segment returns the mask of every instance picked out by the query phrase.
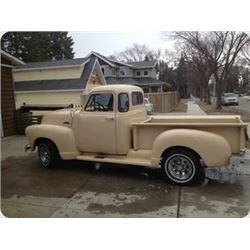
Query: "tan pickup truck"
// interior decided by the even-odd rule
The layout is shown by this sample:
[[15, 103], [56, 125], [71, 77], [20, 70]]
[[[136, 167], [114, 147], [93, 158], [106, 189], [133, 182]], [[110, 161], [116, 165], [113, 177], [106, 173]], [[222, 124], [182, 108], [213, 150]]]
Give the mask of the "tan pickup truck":
[[178, 184], [188, 184], [200, 182], [204, 179], [205, 173], [204, 168], [224, 166], [228, 165], [234, 154], [240, 155], [246, 146], [247, 134], [247, 124], [242, 122], [239, 116], [148, 116], [144, 104], [144, 95], [141, 88], [129, 85], [108, 85], [94, 88], [90, 93], [85, 105], [82, 109], [65, 109], [45, 114], [40, 125], [29, 126], [26, 131], [29, 143], [25, 148], [33, 151], [37, 147], [40, 161], [43, 166], [49, 168], [56, 166], [61, 159], [66, 160], [72, 159], [88, 161], [134, 165], [138, 165], [155, 168], [160, 166], [164, 175], [171, 181]]

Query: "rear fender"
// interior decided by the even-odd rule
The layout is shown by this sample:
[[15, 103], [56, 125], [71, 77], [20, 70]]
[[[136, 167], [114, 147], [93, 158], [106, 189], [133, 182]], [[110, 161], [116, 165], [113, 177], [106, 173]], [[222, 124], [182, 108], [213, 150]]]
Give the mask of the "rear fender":
[[229, 144], [225, 138], [219, 135], [210, 132], [188, 129], [172, 129], [174, 130], [169, 130], [158, 135], [153, 144], [151, 161], [153, 165], [158, 165], [164, 151], [173, 147], [183, 147], [188, 148], [194, 151], [201, 157], [207, 167], [215, 167], [227, 165], [229, 161], [232, 154], [231, 148]]

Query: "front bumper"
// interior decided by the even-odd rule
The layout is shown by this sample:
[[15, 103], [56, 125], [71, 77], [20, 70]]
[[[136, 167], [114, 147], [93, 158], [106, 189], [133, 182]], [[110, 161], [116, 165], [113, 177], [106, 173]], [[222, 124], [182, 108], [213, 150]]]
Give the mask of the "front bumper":
[[224, 102], [224, 106], [237, 105], [239, 105], [239, 102], [237, 101], [226, 101], [228, 102]]
[[25, 152], [28, 152], [26, 151], [31, 150], [31, 146], [28, 144], [27, 143], [24, 147]]

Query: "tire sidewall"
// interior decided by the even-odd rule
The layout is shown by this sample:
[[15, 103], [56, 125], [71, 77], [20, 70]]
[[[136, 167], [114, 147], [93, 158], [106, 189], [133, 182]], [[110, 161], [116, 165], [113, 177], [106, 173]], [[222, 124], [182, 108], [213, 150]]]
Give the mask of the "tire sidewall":
[[[46, 168], [48, 168], [50, 166], [51, 160], [51, 149], [50, 151], [49, 147], [47, 143], [40, 143], [38, 146], [38, 153], [39, 159], [41, 163], [42, 166]], [[41, 154], [41, 150], [43, 149], [46, 150], [47, 154], [48, 152], [49, 160], [47, 164], [43, 163], [45, 162], [40, 158], [42, 158]]]
[[[57, 148], [54, 144], [49, 141], [44, 141], [46, 142], [41, 142], [38, 146], [38, 155], [41, 165], [45, 168], [55, 168], [58, 164], [60, 162], [60, 158], [59, 153]], [[49, 160], [47, 164], [44, 163], [41, 158], [40, 151], [42, 148], [46, 149], [46, 153], [47, 152], [49, 156]]]
[[[177, 149], [169, 152], [163, 157], [162, 162], [162, 169], [167, 180], [175, 184], [180, 185], [189, 185], [201, 183], [204, 179], [205, 175], [203, 166], [201, 166], [200, 159], [194, 154], [186, 150], [182, 149]], [[179, 180], [172, 176], [168, 169], [167, 165], [168, 163], [174, 155], [179, 155], [183, 156], [190, 161], [190, 162], [192, 166], [192, 173], [190, 177], [189, 177], [185, 180]]]

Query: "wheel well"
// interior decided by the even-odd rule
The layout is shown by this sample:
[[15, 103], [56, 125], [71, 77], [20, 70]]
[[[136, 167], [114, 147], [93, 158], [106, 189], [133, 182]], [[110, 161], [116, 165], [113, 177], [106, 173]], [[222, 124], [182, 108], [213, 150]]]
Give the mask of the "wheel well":
[[47, 138], [37, 138], [34, 143], [34, 150], [35, 148], [35, 147], [39, 145], [40, 143], [45, 142], [50, 142], [51, 143], [58, 149], [56, 144], [51, 140]]
[[202, 158], [197, 152], [190, 148], [182, 146], [172, 146], [174, 147], [170, 147], [166, 149], [165, 149], [161, 155], [161, 159], [165, 154], [167, 154], [174, 150], [178, 150], [180, 149], [184, 150], [193, 154], [201, 160], [202, 160]]

